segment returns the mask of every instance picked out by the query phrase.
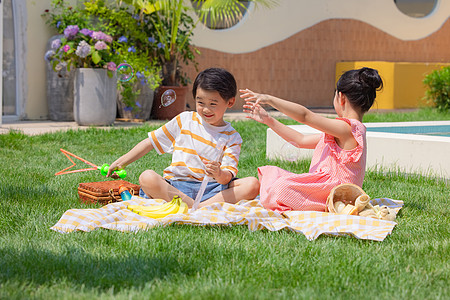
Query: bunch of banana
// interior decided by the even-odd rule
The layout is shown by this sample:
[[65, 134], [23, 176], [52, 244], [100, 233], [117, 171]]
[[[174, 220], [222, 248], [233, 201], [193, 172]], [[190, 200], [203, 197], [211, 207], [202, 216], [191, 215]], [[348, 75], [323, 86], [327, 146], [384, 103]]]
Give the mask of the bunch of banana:
[[162, 205], [143, 206], [141, 205], [128, 205], [127, 208], [133, 212], [143, 216], [156, 219], [164, 217], [171, 214], [183, 214], [188, 211], [188, 207], [186, 203], [182, 201], [179, 196], [174, 196], [172, 201], [166, 203]]

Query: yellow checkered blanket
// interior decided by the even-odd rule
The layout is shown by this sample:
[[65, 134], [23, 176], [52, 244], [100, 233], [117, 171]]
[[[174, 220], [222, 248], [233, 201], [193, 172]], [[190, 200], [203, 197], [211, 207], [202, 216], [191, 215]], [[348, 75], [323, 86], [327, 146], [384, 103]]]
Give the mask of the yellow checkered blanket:
[[[380, 241], [384, 240], [392, 231], [396, 223], [394, 222], [356, 216], [310, 211], [295, 211], [287, 212], [282, 215], [263, 208], [258, 200], [242, 201], [234, 205], [226, 203], [216, 203], [185, 214], [179, 214], [169, 215], [161, 219], [153, 219], [139, 215], [127, 209], [127, 205], [150, 205], [161, 204], [161, 200], [145, 199], [134, 196], [131, 200], [109, 204], [97, 209], [71, 209], [65, 212], [58, 222], [50, 229], [63, 233], [69, 233], [75, 231], [90, 231], [100, 228], [129, 232], [133, 232], [150, 229], [156, 226], [175, 224], [208, 225], [247, 225], [250, 231], [265, 229], [272, 231], [285, 229], [304, 234], [308, 240], [313, 240], [322, 234], [337, 235], [350, 235], [360, 239], [366, 239]], [[370, 200], [373, 205], [385, 205], [399, 211], [403, 205], [403, 201], [384, 198]]]

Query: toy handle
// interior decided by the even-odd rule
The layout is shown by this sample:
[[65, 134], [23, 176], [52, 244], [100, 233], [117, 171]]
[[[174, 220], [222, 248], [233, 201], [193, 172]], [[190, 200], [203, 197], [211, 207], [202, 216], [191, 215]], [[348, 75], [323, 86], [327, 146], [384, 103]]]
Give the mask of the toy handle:
[[[100, 170], [101, 174], [101, 175], [106, 176], [108, 173], [109, 169], [109, 165], [105, 163], [101, 166], [100, 166], [96, 169]], [[124, 179], [127, 175], [126, 171], [123, 169], [119, 169], [114, 171], [120, 178]]]

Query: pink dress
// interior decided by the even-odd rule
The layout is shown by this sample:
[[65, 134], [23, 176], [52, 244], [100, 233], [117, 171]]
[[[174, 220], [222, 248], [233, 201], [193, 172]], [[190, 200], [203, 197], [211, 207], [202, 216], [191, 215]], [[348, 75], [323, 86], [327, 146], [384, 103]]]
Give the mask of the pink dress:
[[365, 172], [366, 158], [366, 129], [364, 125], [357, 120], [352, 119], [338, 118], [350, 124], [352, 129], [352, 133], [358, 144], [354, 149], [349, 150], [345, 150], [339, 147], [333, 136], [324, 133], [316, 146], [310, 167], [309, 173], [297, 174], [287, 171], [275, 166], [265, 166], [258, 168], [259, 179], [261, 184], [260, 193], [260, 199], [261, 203], [265, 208], [280, 212], [293, 210], [302, 211], [325, 211], [326, 204], [326, 200], [332, 188], [343, 183], [352, 183], [362, 187]]

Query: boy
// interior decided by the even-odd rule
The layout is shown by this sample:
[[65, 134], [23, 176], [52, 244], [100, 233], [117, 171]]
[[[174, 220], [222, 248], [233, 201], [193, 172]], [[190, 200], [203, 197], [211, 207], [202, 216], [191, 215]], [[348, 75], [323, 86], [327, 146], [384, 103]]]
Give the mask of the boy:
[[[192, 91], [196, 106], [196, 112], [183, 112], [158, 129], [149, 133], [149, 137], [137, 144], [134, 148], [111, 164], [107, 177], [111, 176], [112, 170], [123, 168], [135, 161], [154, 149], [160, 154], [172, 153], [172, 164], [164, 170], [164, 178], [152, 170], [145, 170], [140, 176], [139, 180], [141, 187], [140, 195], [170, 201], [174, 195], [179, 195], [191, 208], [202, 181], [205, 176], [213, 178], [208, 184], [199, 207], [218, 202], [226, 202], [234, 204], [243, 199], [254, 199], [259, 193], [259, 182], [257, 178], [251, 177], [235, 179], [242, 141], [238, 132], [227, 122], [223, 120], [224, 113], [234, 105], [237, 92], [236, 82], [232, 74], [222, 68], [209, 68], [199, 73], [194, 82]], [[223, 156], [219, 162], [214, 161], [217, 151], [215, 147], [217, 142], [221, 137], [227, 140]]]

